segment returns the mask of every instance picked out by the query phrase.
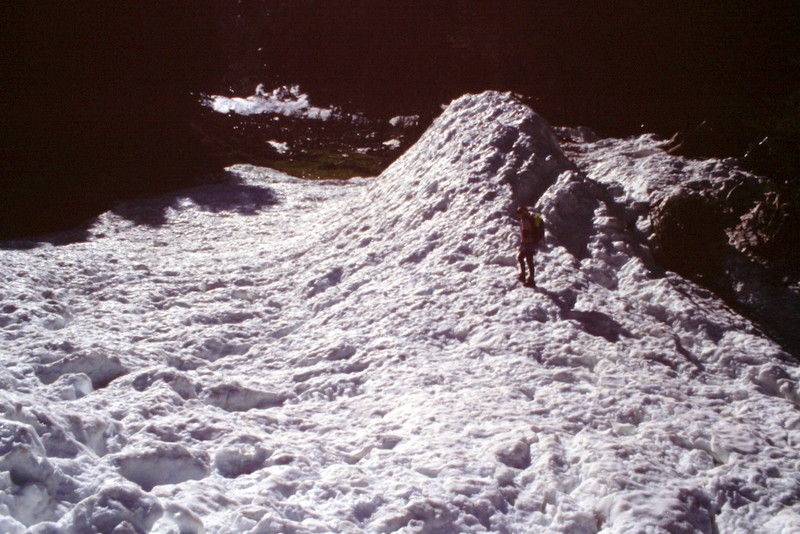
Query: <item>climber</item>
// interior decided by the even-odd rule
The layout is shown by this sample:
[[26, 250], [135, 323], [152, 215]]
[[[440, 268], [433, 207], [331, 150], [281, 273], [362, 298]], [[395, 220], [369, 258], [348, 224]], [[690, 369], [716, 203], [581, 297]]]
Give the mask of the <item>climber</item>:
[[[520, 230], [521, 242], [517, 258], [520, 266], [520, 273], [518, 277], [519, 281], [529, 287], [535, 287], [534, 272], [534, 255], [537, 245], [544, 235], [544, 228], [542, 219], [540, 213], [534, 213], [532, 216], [524, 206], [517, 207], [517, 214], [520, 221]], [[526, 272], [525, 265], [526, 261], [528, 266], [529, 275], [526, 280]]]

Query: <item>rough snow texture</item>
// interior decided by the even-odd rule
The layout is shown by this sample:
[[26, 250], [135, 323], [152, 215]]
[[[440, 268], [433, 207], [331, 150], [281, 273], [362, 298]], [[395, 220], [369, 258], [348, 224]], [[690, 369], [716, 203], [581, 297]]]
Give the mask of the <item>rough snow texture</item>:
[[308, 95], [300, 90], [299, 86], [282, 86], [270, 92], [268, 92], [261, 83], [256, 89], [255, 94], [247, 98], [221, 96], [217, 95], [209, 97], [208, 104], [214, 111], [221, 113], [232, 113], [245, 116], [260, 114], [271, 114], [312, 119], [328, 120], [335, 114], [334, 110], [312, 106]]
[[[124, 532], [191, 533], [456, 532], [671, 533], [797, 532], [800, 527], [800, 419], [797, 369], [777, 347], [708, 292], [655, 266], [646, 244], [647, 192], [632, 169], [617, 183], [584, 175], [562, 153], [545, 121], [507, 95], [488, 93], [456, 100], [410, 150], [377, 179], [309, 184], [267, 169], [238, 166], [238, 184], [205, 186], [170, 197], [135, 203], [97, 219], [84, 242], [1, 252], [0, 259], [0, 385], [0, 530], [11, 533]], [[537, 203], [548, 232], [538, 255], [537, 290], [516, 283], [514, 206]]]
[[[581, 166], [591, 180], [603, 184], [613, 203], [621, 206], [626, 224], [634, 224], [648, 242], [661, 247], [661, 256], [678, 270], [706, 276], [706, 284], [725, 296], [734, 306], [758, 320], [761, 326], [776, 335], [796, 358], [800, 358], [800, 334], [796, 326], [800, 321], [800, 286], [792, 286], [762, 265], [763, 261], [752, 250], [759, 240], [757, 222], [753, 219], [763, 204], [768, 204], [774, 190], [766, 180], [738, 169], [735, 160], [693, 160], [669, 155], [660, 148], [668, 143], [652, 135], [624, 139], [583, 139], [585, 132], [561, 128], [560, 133], [579, 142], [566, 144], [567, 149], [578, 153]], [[659, 212], [679, 200], [672, 227], [658, 229]]]

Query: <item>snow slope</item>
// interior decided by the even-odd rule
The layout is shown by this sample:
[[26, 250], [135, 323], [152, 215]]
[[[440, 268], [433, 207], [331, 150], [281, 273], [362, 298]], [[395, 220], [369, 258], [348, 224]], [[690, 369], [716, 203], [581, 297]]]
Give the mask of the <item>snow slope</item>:
[[[585, 174], [563, 154], [546, 122], [507, 94], [487, 93], [456, 99], [412, 148], [379, 177], [340, 183], [303, 182], [268, 169], [237, 165], [233, 183], [210, 185], [129, 205], [96, 219], [83, 242], [0, 253], [0, 384], [0, 532], [29, 532], [286, 533], [416, 532], [703, 533], [800, 532], [800, 371], [779, 348], [710, 293], [656, 266], [646, 246], [646, 192], [637, 173]], [[516, 283], [514, 206], [535, 203], [545, 216], [548, 233], [538, 256], [537, 290]], [[673, 161], [645, 136], [637, 141], [650, 157]], [[597, 170], [599, 152], [585, 154]]]

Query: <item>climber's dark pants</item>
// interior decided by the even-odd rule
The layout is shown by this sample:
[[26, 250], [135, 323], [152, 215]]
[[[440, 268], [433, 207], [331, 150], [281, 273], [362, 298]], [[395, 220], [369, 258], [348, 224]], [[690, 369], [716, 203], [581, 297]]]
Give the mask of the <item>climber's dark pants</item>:
[[535, 243], [522, 243], [520, 246], [517, 258], [520, 268], [520, 275], [524, 278], [526, 274], [525, 263], [527, 262], [530, 278], [533, 278], [534, 274], [534, 255], [536, 248]]

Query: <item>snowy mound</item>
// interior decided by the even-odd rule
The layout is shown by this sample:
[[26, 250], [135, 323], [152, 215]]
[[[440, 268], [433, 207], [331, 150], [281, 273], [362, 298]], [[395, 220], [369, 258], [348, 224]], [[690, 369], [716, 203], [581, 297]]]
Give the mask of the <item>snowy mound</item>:
[[[710, 293], [656, 266], [647, 244], [647, 190], [634, 170], [620, 176], [624, 183], [581, 172], [562, 152], [547, 122], [508, 95], [489, 93], [457, 99], [410, 150], [377, 179], [309, 184], [268, 169], [236, 166], [237, 184], [206, 186], [125, 206], [96, 220], [82, 243], [3, 251], [0, 257], [0, 385], [0, 532], [152, 532], [156, 533], [495, 532], [623, 533], [634, 532], [791, 532], [800, 527], [800, 426], [798, 370], [775, 344]], [[514, 209], [519, 204], [535, 205], [545, 217], [547, 234], [537, 256], [537, 290], [516, 283]], [[603, 153], [591, 150], [579, 158], [599, 169]]]

